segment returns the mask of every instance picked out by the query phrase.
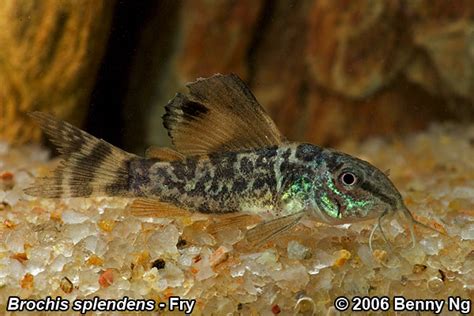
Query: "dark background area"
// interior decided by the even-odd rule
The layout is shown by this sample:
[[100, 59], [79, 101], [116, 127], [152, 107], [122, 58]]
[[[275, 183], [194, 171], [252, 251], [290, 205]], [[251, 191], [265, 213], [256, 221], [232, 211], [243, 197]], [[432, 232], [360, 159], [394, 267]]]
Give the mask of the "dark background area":
[[130, 83], [129, 79], [132, 71], [134, 57], [140, 38], [140, 31], [148, 20], [152, 18], [151, 14], [159, 5], [159, 1], [147, 0], [141, 1], [118, 1], [114, 10], [110, 34], [106, 47], [105, 54], [97, 75], [97, 81], [92, 91], [90, 104], [85, 123], [85, 129], [94, 135], [120, 147], [124, 147], [125, 123], [123, 116], [124, 100], [126, 99]]

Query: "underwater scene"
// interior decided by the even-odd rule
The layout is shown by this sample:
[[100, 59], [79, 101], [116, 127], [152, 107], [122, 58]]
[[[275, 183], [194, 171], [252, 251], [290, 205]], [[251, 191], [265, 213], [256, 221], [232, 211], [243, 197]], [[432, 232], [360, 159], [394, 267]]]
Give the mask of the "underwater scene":
[[474, 296], [474, 3], [470, 1], [383, 1], [355, 0], [251, 1], [91, 0], [41, 1], [15, 0], [0, 2], [0, 270], [0, 311], [8, 315], [142, 315], [471, 315]]

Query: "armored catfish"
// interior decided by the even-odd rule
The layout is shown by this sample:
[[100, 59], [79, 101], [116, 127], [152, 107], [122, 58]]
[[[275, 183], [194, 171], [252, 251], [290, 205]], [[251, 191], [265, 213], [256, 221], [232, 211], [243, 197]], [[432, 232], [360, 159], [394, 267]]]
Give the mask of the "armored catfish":
[[413, 223], [417, 222], [405, 206], [401, 195], [386, 174], [367, 162], [341, 152], [307, 143], [291, 142], [284, 137], [242, 80], [235, 75], [218, 75], [188, 83], [189, 94], [178, 93], [167, 105], [163, 121], [175, 148], [150, 148], [144, 158], [124, 151], [48, 114], [36, 112], [31, 114], [63, 155], [63, 161], [50, 176], [37, 179], [34, 185], [26, 190], [27, 194], [46, 198], [112, 196], [137, 198], [131, 209], [137, 214], [149, 214], [163, 210], [170, 212], [182, 210], [212, 214], [256, 214], [266, 219], [246, 234], [250, 240], [262, 242], [290, 228], [299, 222], [304, 215], [328, 224], [341, 224], [378, 218], [378, 227], [383, 216], [392, 212], [401, 211], [411, 219], [411, 232], [413, 238]]

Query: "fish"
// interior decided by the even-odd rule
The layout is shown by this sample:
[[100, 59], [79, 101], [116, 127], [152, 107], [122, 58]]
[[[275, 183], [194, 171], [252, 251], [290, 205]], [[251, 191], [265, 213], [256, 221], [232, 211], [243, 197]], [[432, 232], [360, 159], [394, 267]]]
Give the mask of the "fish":
[[287, 140], [244, 82], [236, 74], [216, 75], [186, 84], [189, 93], [177, 93], [165, 107], [163, 122], [174, 148], [151, 147], [143, 157], [123, 150], [47, 113], [35, 112], [29, 114], [48, 136], [62, 156], [62, 162], [50, 175], [36, 179], [33, 186], [24, 191], [28, 195], [45, 198], [88, 197], [125, 197], [134, 199], [130, 207], [132, 214], [146, 216], [158, 214], [169, 216], [195, 212], [218, 216], [232, 214], [224, 225], [245, 222], [245, 215], [255, 215], [264, 220], [245, 234], [251, 243], [262, 243], [294, 227], [305, 217], [330, 225], [336, 225], [378, 219], [370, 236], [370, 248], [375, 230], [379, 227], [385, 239], [381, 223], [383, 216], [400, 211], [411, 220], [410, 232], [415, 243], [413, 224], [425, 225], [417, 221], [405, 205], [401, 194], [386, 174], [368, 162], [339, 151], [307, 143]]

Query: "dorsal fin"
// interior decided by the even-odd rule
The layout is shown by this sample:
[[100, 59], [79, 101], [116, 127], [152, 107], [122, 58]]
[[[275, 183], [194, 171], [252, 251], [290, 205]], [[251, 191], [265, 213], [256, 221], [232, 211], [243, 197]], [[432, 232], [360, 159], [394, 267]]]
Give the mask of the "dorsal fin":
[[164, 125], [178, 151], [186, 155], [198, 155], [221, 151], [239, 151], [281, 144], [285, 140], [278, 130], [276, 126], [242, 80], [234, 74], [226, 75], [217, 74], [209, 78], [203, 79], [187, 84], [189, 94], [178, 93], [166, 106], [166, 113], [163, 117]]

